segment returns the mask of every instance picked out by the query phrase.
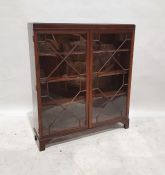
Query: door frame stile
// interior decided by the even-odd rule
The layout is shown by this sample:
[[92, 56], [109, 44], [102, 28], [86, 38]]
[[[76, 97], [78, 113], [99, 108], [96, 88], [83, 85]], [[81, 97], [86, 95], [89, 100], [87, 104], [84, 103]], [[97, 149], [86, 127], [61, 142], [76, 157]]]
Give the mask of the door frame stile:
[[92, 128], [92, 90], [93, 74], [93, 52], [92, 37], [92, 31], [90, 30], [88, 31], [88, 35], [87, 39], [88, 37], [87, 43], [88, 41], [88, 51], [87, 49], [88, 55], [88, 59], [87, 66], [88, 72], [87, 79], [88, 85], [87, 83], [88, 89], [88, 94], [87, 92], [88, 98], [88, 104], [87, 102], [88, 108], [88, 128]]
[[38, 52], [37, 39], [38, 41], [37, 36], [37, 32], [34, 31], [34, 44], [35, 54], [35, 58], [36, 74], [36, 85], [37, 97], [38, 101], [37, 99], [38, 105], [38, 119], [39, 127], [37, 132], [39, 132], [39, 135], [41, 139], [43, 136], [43, 132], [42, 117], [42, 107], [41, 94], [40, 79], [40, 67], [39, 56]]
[[128, 82], [127, 97], [126, 112], [126, 117], [128, 121], [129, 118], [129, 112], [130, 102], [131, 88], [132, 71], [133, 61], [134, 44], [135, 33], [135, 29], [133, 29], [132, 32], [131, 41], [130, 54], [129, 69], [128, 78]]

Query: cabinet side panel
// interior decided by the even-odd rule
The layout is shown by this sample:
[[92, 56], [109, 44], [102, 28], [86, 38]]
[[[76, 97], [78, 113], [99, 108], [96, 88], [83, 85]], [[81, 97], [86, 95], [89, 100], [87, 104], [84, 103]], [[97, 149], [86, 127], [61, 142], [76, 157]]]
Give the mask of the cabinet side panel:
[[132, 32], [131, 42], [131, 46], [130, 59], [129, 71], [130, 69], [129, 73], [128, 82], [128, 91], [127, 106], [127, 118], [129, 118], [129, 113], [130, 103], [131, 89], [132, 74], [133, 62], [133, 58], [134, 46], [135, 32], [135, 28]]
[[33, 37], [33, 25], [29, 23], [28, 24], [28, 31], [29, 47], [29, 54], [30, 58], [31, 74], [31, 79], [32, 89], [32, 93], [33, 109], [33, 126], [36, 130], [38, 133], [38, 102], [37, 98], [36, 83], [36, 75], [35, 60], [34, 46]]

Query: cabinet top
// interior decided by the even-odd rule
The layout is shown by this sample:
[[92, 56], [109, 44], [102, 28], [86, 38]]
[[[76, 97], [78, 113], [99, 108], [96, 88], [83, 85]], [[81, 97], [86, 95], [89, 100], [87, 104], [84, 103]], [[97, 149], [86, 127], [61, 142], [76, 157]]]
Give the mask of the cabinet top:
[[29, 23], [29, 25], [33, 25], [33, 30], [37, 30], [54, 29], [84, 29], [88, 30], [93, 29], [115, 29], [113, 30], [118, 29], [133, 30], [135, 29], [135, 25], [133, 24], [104, 24], [106, 23], [102, 24], [95, 24], [87, 23], [89, 24], [77, 23]]

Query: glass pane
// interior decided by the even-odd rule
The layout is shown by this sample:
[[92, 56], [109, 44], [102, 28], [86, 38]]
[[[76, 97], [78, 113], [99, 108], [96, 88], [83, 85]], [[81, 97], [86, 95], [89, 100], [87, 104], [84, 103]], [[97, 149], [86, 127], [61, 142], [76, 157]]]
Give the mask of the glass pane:
[[130, 37], [131, 37], [129, 33], [94, 33], [93, 36], [93, 93], [93, 116], [92, 121], [94, 124], [118, 117], [126, 116], [126, 98], [128, 82], [129, 63], [130, 47]]
[[72, 34], [55, 34], [52, 33], [48, 34], [38, 34], [38, 46], [40, 62], [40, 78], [41, 86], [42, 110], [42, 116], [43, 122], [44, 134], [47, 135], [51, 134], [55, 132], [76, 128], [78, 129], [86, 126], [86, 108], [85, 104], [86, 96], [86, 34], [78, 34], [80, 33]]

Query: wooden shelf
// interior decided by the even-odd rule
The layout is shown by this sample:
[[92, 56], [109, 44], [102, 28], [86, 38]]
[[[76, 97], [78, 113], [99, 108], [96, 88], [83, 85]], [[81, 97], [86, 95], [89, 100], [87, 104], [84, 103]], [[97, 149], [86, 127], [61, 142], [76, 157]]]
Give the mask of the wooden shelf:
[[[107, 53], [112, 53], [116, 51], [116, 49], [110, 49], [106, 50], [100, 50], [96, 51], [98, 50], [93, 51], [94, 54], [102, 53], [109, 52]], [[128, 49], [121, 49], [117, 50], [117, 52], [126, 52], [130, 50]]]
[[[51, 57], [59, 56], [57, 54], [49, 53], [39, 53], [39, 56], [53, 56]], [[75, 51], [70, 54], [72, 55], [77, 55], [86, 54], [86, 52], [82, 51]], [[59, 55], [65, 55], [69, 52], [58, 52]]]
[[[74, 97], [68, 98], [62, 97], [64, 98], [50, 99], [44, 102], [42, 102], [44, 106], [51, 105], [58, 105], [67, 104], [71, 103], [71, 102], [73, 98]], [[116, 95], [114, 94], [118, 91], [108, 91], [103, 93], [105, 94], [107, 98], [110, 98], [114, 96], [115, 95], [116, 97], [119, 96], [126, 95], [126, 92], [121, 92], [117, 94]], [[84, 99], [84, 104], [85, 102], [85, 96], [79, 96], [72, 102], [77, 102]], [[93, 94], [93, 98], [97, 98], [101, 97], [100, 98], [104, 96], [99, 92], [100, 93], [97, 93]]]
[[[94, 49], [93, 54], [108, 53], [112, 53], [116, 51], [116, 49], [112, 49], [108, 50], [95, 50]], [[39, 56], [50, 56], [54, 57], [58, 55], [51, 53], [39, 53]], [[74, 53], [73, 51], [71, 55], [77, 55], [86, 54], [86, 52], [84, 51], [74, 51]], [[116, 52], [125, 52], [129, 51], [129, 49], [120, 49]], [[69, 52], [58, 52], [60, 56], [61, 55], [65, 55]]]
[[81, 78], [79, 77], [75, 75], [76, 76], [68, 76], [56, 77], [52, 77], [48, 79], [49, 84], [50, 83], [59, 82], [70, 81], [74, 80], [78, 80]]
[[[121, 96], [126, 94], [126, 92], [121, 92], [115, 95], [115, 93], [118, 91], [106, 91], [108, 92], [103, 92], [106, 96], [107, 97], [109, 98], [115, 96], [113, 95], [117, 96]], [[96, 93], [92, 95], [94, 96], [92, 97], [97, 97], [95, 98], [99, 97], [103, 97], [104, 96], [100, 93]], [[96, 90], [95, 89], [95, 91], [96, 91]]]
[[100, 77], [110, 76], [117, 75], [125, 74], [128, 72], [121, 70], [112, 70], [114, 71], [104, 72], [106, 71], [102, 72], [104, 71], [97, 73], [98, 72], [94, 72], [94, 75]]
[[41, 84], [43, 84], [47, 82], [49, 83], [62, 82], [76, 80], [80, 80], [81, 79], [85, 80], [85, 75], [87, 74], [82, 74], [78, 75], [73, 75], [67, 76], [67, 75], [55, 77], [51, 77], [47, 79], [48, 78], [40, 78]]
[[[51, 77], [47, 79], [45, 78], [40, 78], [41, 84], [48, 83], [46, 82], [51, 83], [60, 82], [79, 80], [85, 80], [85, 75], [87, 74], [82, 74], [78, 75], [69, 75], [71, 76], [64, 75], [66, 76]], [[104, 71], [100, 72], [94, 72], [94, 78], [95, 76], [100, 77], [111, 76], [125, 74], [128, 72], [121, 70], [112, 70], [114, 71], [104, 72], [106, 71], [102, 72]]]
[[[74, 97], [68, 98], [62, 97], [64, 98], [51, 99], [45, 102], [43, 102], [43, 105], [60, 105], [64, 104], [71, 103], [71, 102], [73, 98]], [[85, 97], [83, 96], [78, 96], [74, 101], [74, 102], [79, 101], [84, 99], [84, 104], [85, 102]]]

